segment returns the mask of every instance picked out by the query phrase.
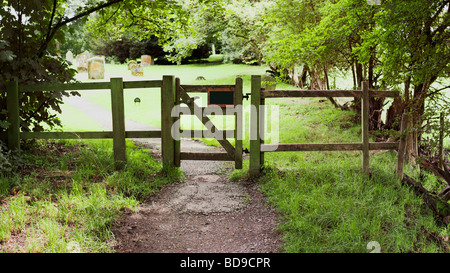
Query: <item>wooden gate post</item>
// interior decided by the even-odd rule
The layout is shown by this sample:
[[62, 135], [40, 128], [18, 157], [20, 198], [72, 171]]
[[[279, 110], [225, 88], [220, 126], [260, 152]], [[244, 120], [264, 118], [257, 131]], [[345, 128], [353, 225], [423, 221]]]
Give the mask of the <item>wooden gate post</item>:
[[161, 91], [161, 130], [162, 154], [163, 168], [170, 168], [175, 166], [175, 141], [171, 134], [172, 127], [174, 122], [174, 118], [171, 115], [172, 110], [175, 105], [175, 97], [176, 91], [175, 76], [172, 75], [168, 76], [163, 76]]
[[362, 106], [361, 110], [362, 124], [362, 147], [363, 159], [362, 157], [363, 170], [366, 174], [370, 174], [369, 163], [369, 106], [370, 108], [369, 99], [369, 82], [363, 80], [362, 85], [362, 101], [361, 99]]
[[255, 176], [260, 174], [261, 166], [261, 140], [259, 132], [260, 132], [260, 123], [259, 121], [260, 117], [259, 108], [261, 101], [261, 75], [252, 75], [251, 82], [251, 107], [250, 130], [250, 163], [249, 172], [251, 176]]
[[408, 120], [408, 114], [403, 113], [402, 117], [401, 126], [400, 133], [401, 133], [399, 146], [398, 151], [398, 155], [397, 168], [396, 172], [398, 177], [401, 179], [403, 178], [404, 168], [404, 161], [406, 149], [407, 130]]
[[[175, 140], [174, 145], [174, 166], [176, 167], [180, 167], [181, 163], [180, 152], [181, 154], [181, 149], [180, 128], [181, 124], [180, 117], [181, 113], [179, 113], [177, 117], [174, 117], [173, 122], [178, 122], [179, 126], [173, 129], [175, 130], [174, 135], [180, 140]], [[180, 78], [176, 78], [175, 81], [175, 106], [179, 106], [181, 97], [180, 96]]]
[[243, 99], [243, 82], [242, 78], [238, 77], [235, 82], [235, 132], [234, 136], [235, 138], [235, 169], [242, 169], [243, 157]]
[[6, 88], [7, 96], [7, 117], [10, 124], [7, 131], [7, 139], [8, 149], [11, 150], [20, 149], [20, 127], [19, 104], [19, 98], [18, 85], [18, 81], [7, 82]]
[[116, 170], [122, 170], [126, 163], [126, 154], [125, 131], [124, 102], [123, 85], [123, 78], [110, 78], [111, 86], [111, 95], [112, 117], [113, 141], [113, 150], [114, 154], [115, 166]]

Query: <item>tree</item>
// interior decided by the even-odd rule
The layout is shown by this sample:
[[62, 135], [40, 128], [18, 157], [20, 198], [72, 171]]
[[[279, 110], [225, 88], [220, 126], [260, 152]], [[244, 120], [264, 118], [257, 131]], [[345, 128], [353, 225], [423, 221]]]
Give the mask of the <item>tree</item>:
[[[336, 57], [335, 48], [329, 41], [326, 27], [321, 25], [324, 16], [321, 7], [329, 5], [328, 1], [306, 1], [290, 0], [288, 1], [276, 1], [269, 14], [268, 23], [271, 29], [266, 49], [266, 60], [271, 63], [274, 68], [278, 70], [278, 74], [288, 74], [292, 84], [302, 88], [306, 86], [307, 75], [309, 78], [309, 89], [330, 89], [329, 79], [328, 75], [330, 70], [338, 65], [339, 58]], [[328, 99], [337, 107], [342, 107], [332, 98]]]
[[[431, 86], [440, 78], [449, 76], [450, 68], [450, 48], [449, 44], [450, 34], [450, 1], [438, 0], [419, 1], [421, 0], [401, 1], [385, 0], [382, 8], [375, 16], [377, 28], [371, 33], [367, 33], [367, 41], [376, 40], [382, 53], [379, 69], [383, 76], [382, 81], [390, 85], [403, 85], [403, 103], [407, 112], [411, 114], [410, 125], [413, 131], [408, 140], [407, 149], [407, 156], [413, 152], [418, 154], [418, 144], [421, 138], [423, 121], [427, 106], [427, 100], [433, 95], [442, 91], [443, 89], [436, 89]], [[365, 54], [367, 49], [372, 44], [362, 44], [361, 54]], [[434, 112], [439, 111], [435, 108]]]
[[[64, 42], [64, 32], [70, 24], [75, 23], [79, 20], [85, 20], [91, 14], [105, 10], [118, 9], [148, 9], [148, 1], [116, 0], [86, 0], [80, 3], [74, 0], [3, 0], [0, 9], [1, 30], [0, 37], [0, 89], [5, 89], [6, 81], [18, 80], [19, 84], [48, 83], [62, 83], [74, 80], [75, 71], [61, 58], [55, 56], [55, 40]], [[51, 127], [59, 125], [60, 121], [49, 110], [61, 111], [59, 106], [62, 102], [62, 97], [70, 94], [66, 92], [49, 92], [25, 93], [21, 96], [20, 103], [21, 127], [22, 131], [43, 131], [42, 122]], [[0, 112], [0, 119], [6, 121], [6, 100], [5, 93], [0, 93], [0, 105], [3, 111]], [[151, 5], [162, 7], [167, 7], [169, 1], [151, 1]], [[1, 123], [4, 130], [7, 123]], [[77, 92], [71, 92], [75, 96]]]
[[[427, 100], [432, 95], [441, 92], [444, 88], [436, 89], [431, 86], [440, 78], [448, 77], [449, 71], [450, 1], [441, 0], [415, 1], [400, 1], [390, 0], [382, 1], [381, 5], [369, 5], [364, 0], [337, 0], [309, 1], [290, 0], [286, 1], [276, 1], [269, 15], [268, 22], [272, 25], [265, 58], [276, 65], [281, 72], [288, 71], [291, 75], [291, 79], [296, 80], [294, 73], [298, 66], [302, 66], [303, 72], [298, 83], [303, 85], [305, 72], [310, 74], [310, 88], [326, 86], [327, 70], [331, 68], [352, 69], [354, 87], [359, 88], [362, 80], [368, 80], [371, 88], [396, 89], [403, 86], [403, 100], [395, 100], [387, 115], [391, 119], [383, 127], [381, 121], [381, 111], [385, 101], [373, 98], [371, 111], [372, 121], [370, 128], [374, 130], [395, 128], [394, 118], [402, 113], [395, 108], [408, 109], [412, 116], [410, 126], [415, 129], [408, 142], [408, 149], [417, 153], [423, 121], [423, 115], [427, 107]], [[359, 105], [356, 100], [355, 106]]]
[[270, 30], [265, 20], [266, 14], [273, 1], [251, 1], [234, 0], [224, 2], [225, 13], [224, 13], [222, 29], [218, 37], [218, 39], [222, 46], [222, 52], [226, 61], [240, 62], [244, 62], [248, 64], [254, 64], [263, 65], [265, 54], [264, 52], [269, 31]]
[[64, 38], [56, 41], [60, 44], [60, 50], [63, 55], [69, 51], [71, 51], [73, 54], [75, 56], [82, 53], [86, 51], [93, 51], [92, 43], [89, 42], [93, 39], [90, 35], [85, 29], [85, 24], [86, 24], [85, 20], [78, 20], [68, 25], [64, 30]]
[[[180, 1], [148, 1], [140, 0], [136, 1], [123, 2], [116, 6], [111, 6], [91, 15], [87, 24], [87, 27], [93, 38], [104, 39], [106, 43], [115, 41], [119, 41], [123, 38], [141, 41], [154, 37], [158, 38], [160, 45], [170, 47], [170, 41], [173, 41], [177, 34], [182, 32], [182, 30], [188, 26], [188, 14], [186, 10], [182, 8]], [[167, 57], [171, 61], [180, 61], [197, 47], [196, 43], [189, 44], [189, 41], [195, 40], [194, 36], [184, 40], [180, 39], [180, 42], [176, 44], [172, 43], [172, 47], [179, 48], [180, 52], [179, 57]], [[170, 48], [164, 50], [171, 52]], [[103, 38], [108, 36], [108, 40]]]

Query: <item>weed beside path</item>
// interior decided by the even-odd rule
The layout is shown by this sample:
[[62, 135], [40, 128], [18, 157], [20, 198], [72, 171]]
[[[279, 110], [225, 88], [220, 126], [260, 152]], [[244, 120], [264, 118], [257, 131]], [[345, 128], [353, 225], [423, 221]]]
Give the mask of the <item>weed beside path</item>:
[[0, 252], [112, 252], [115, 240], [110, 228], [123, 211], [134, 211], [142, 200], [155, 193], [166, 184], [179, 180], [181, 176], [180, 172], [162, 173], [161, 164], [153, 158], [148, 150], [139, 148], [131, 142], [127, 142], [127, 155], [129, 162], [125, 170], [119, 173], [114, 170], [111, 141], [98, 141], [38, 142], [24, 146], [24, 164], [14, 173], [0, 178]]

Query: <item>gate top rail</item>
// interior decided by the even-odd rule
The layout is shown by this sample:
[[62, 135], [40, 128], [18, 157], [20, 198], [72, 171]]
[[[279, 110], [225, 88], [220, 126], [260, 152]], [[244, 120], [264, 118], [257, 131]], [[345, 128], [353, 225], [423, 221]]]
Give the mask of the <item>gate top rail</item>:
[[236, 85], [180, 85], [180, 87], [184, 89], [185, 92], [190, 93], [208, 93], [208, 89], [211, 88], [219, 88], [217, 87], [226, 88], [235, 88]]
[[[54, 91], [77, 90], [92, 90], [107, 89], [111, 89], [111, 82], [89, 82], [87, 83], [61, 83], [53, 84], [49, 83], [26, 85], [19, 85], [19, 91], [24, 92], [31, 92]], [[162, 80], [144, 80], [142, 81], [123, 81], [123, 89], [140, 88], [157, 88], [162, 86]]]
[[[363, 91], [359, 90], [261, 90], [261, 98], [269, 98], [292, 97], [356, 97], [361, 98], [363, 95]], [[371, 90], [370, 89], [369, 94], [370, 97], [398, 97], [401, 92], [397, 91]]]

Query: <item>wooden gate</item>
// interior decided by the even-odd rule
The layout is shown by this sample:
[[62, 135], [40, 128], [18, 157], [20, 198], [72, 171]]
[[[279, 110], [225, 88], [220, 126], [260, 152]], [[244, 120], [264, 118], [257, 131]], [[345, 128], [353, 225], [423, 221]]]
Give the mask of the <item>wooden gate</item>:
[[[243, 92], [243, 82], [241, 78], [236, 78], [235, 85], [180, 85], [180, 78], [175, 78], [175, 95], [174, 106], [179, 108], [173, 116], [171, 122], [173, 125], [172, 133], [174, 144], [174, 166], [179, 167], [182, 160], [206, 160], [229, 161], [235, 161], [235, 169], [242, 169], [242, 156], [243, 152], [242, 141], [243, 136], [242, 129], [243, 112], [242, 108]], [[208, 138], [214, 138], [218, 141], [225, 151], [221, 153], [209, 153], [181, 152], [181, 146], [180, 137], [182, 133], [180, 129], [180, 116], [186, 114], [196, 116], [206, 128], [206, 130], [190, 130], [189, 135], [192, 139], [193, 137]], [[215, 115], [220, 108], [219, 114], [235, 116], [235, 130], [222, 130], [213, 124], [211, 120], [206, 113], [214, 111]], [[195, 101], [196, 97], [191, 97], [189, 93], [208, 93], [208, 106], [204, 107], [198, 105]], [[235, 146], [233, 146], [227, 138], [235, 138]], [[184, 131], [182, 135], [187, 135]], [[166, 112], [163, 116], [167, 116]]]

